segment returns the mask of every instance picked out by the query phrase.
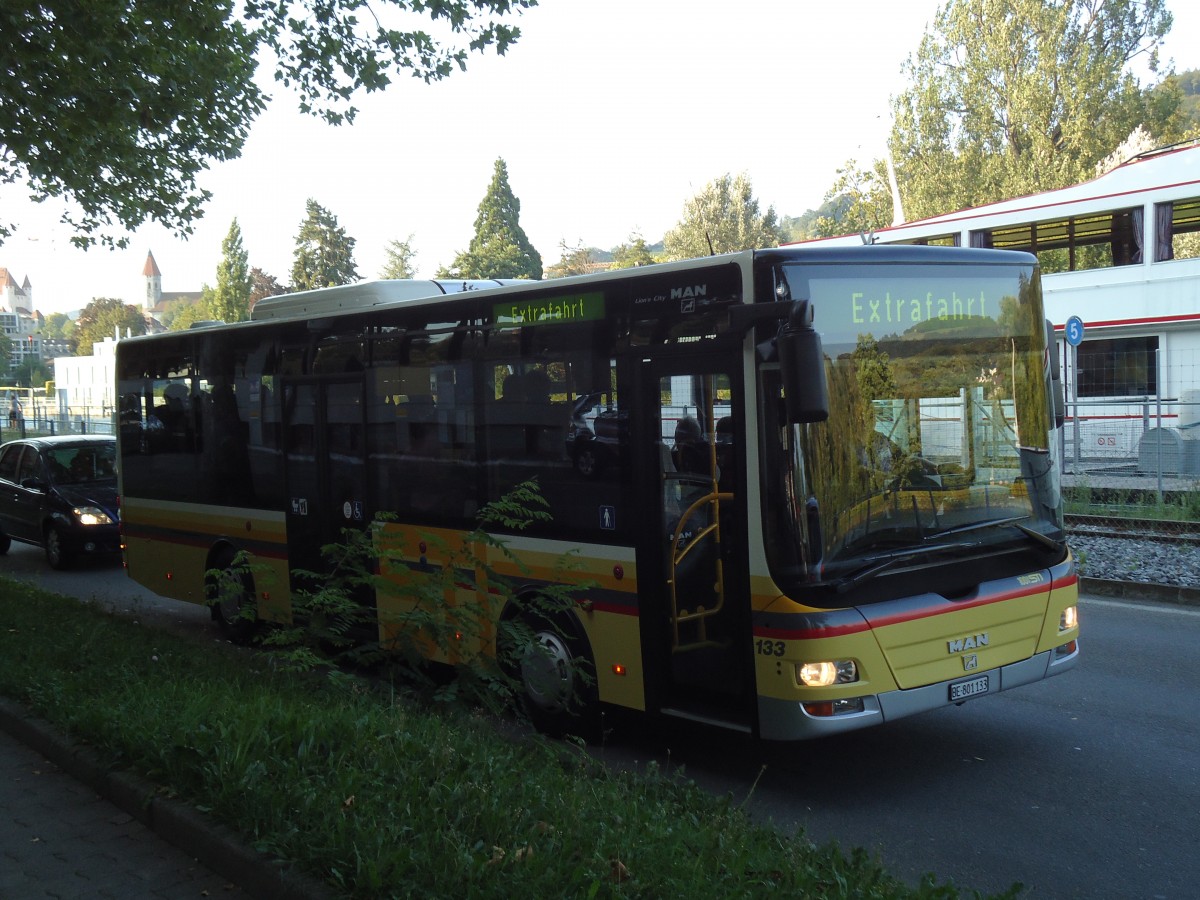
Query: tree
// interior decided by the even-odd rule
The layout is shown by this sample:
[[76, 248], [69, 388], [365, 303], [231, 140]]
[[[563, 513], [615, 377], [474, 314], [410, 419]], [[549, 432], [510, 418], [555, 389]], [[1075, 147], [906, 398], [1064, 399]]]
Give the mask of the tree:
[[17, 386], [41, 387], [53, 378], [53, 374], [44, 361], [34, 357], [27, 357], [12, 371], [12, 376]]
[[216, 291], [208, 284], [202, 285], [200, 300], [196, 302], [190, 302], [182, 301], [174, 305], [161, 319], [162, 324], [170, 331], [185, 331], [197, 323], [221, 318], [212, 312], [215, 302]]
[[42, 329], [43, 338], [50, 340], [72, 340], [76, 324], [64, 313], [51, 313], [45, 317]]
[[385, 250], [386, 258], [384, 265], [378, 276], [383, 279], [413, 279], [416, 275], [413, 263], [416, 254], [412, 247], [413, 234], [402, 240], [393, 240], [389, 242]]
[[251, 292], [253, 285], [249, 269], [247, 252], [244, 248], [239, 224], [235, 217], [222, 244], [222, 257], [217, 269], [217, 282], [208, 312], [213, 319], [228, 322], [244, 321], [249, 318]]
[[542, 279], [542, 259], [530, 242], [519, 222], [520, 204], [509, 185], [507, 168], [503, 159], [496, 159], [493, 178], [478, 208], [474, 235], [467, 250], [458, 254], [450, 267], [439, 269], [438, 276], [457, 279], [496, 278], [515, 278]]
[[[403, 71], [432, 83], [466, 66], [469, 53], [493, 48], [502, 55], [521, 33], [503, 20], [536, 4], [536, 0], [385, 0], [370, 9], [363, 0], [226, 0], [215, 3], [153, 3], [122, 0], [88, 5], [85, 15], [71, 2], [0, 4], [0, 32], [5, 38], [6, 64], [0, 68], [0, 105], [7, 121], [0, 139], [0, 183], [24, 181], [34, 199], [63, 196], [79, 207], [63, 215], [77, 245], [127, 246], [128, 238], [107, 233], [116, 225], [130, 231], [149, 219], [187, 235], [211, 194], [197, 185], [197, 176], [213, 162], [239, 157], [250, 128], [268, 102], [255, 77], [259, 59], [274, 60], [276, 81], [298, 92], [300, 109], [336, 124], [354, 119], [353, 96], [386, 88]], [[422, 29], [398, 30], [383, 23], [407, 18], [415, 26], [426, 15], [442, 27], [437, 41]], [[17, 226], [0, 221], [0, 243]]]
[[353, 256], [356, 241], [348, 236], [335, 217], [312, 199], [308, 199], [306, 206], [307, 214], [298, 234], [291, 277], [293, 290], [307, 290], [347, 284], [359, 279]]
[[559, 245], [561, 254], [559, 262], [550, 267], [545, 274], [550, 278], [557, 278], [594, 273], [596, 266], [596, 261], [591, 248], [587, 248], [581, 244], [571, 247], [563, 239]]
[[630, 234], [628, 243], [618, 245], [613, 251], [613, 259], [611, 268], [616, 269], [631, 268], [651, 264], [658, 262], [650, 252], [642, 235], [636, 231]]
[[249, 300], [249, 304], [251, 311], [259, 300], [270, 297], [288, 293], [288, 289], [279, 283], [277, 279], [260, 268], [252, 266], [250, 273], [252, 285]]
[[118, 335], [124, 337], [127, 332], [132, 335], [140, 335], [146, 333], [146, 324], [142, 311], [115, 298], [94, 298], [82, 311], [76, 321], [75, 333], [76, 355], [91, 355], [93, 351], [93, 344]]
[[1162, 140], [1173, 140], [1183, 123], [1179, 113], [1179, 92], [1143, 91], [1127, 67], [1135, 57], [1146, 56], [1151, 72], [1157, 71], [1157, 51], [1173, 20], [1161, 0], [948, 0], [904, 69], [910, 83], [893, 101], [894, 122], [889, 144], [908, 218], [919, 218], [1009, 197], [1066, 186], [1092, 176], [1096, 163], [1120, 144], [1139, 124]]
[[678, 224], [664, 236], [664, 254], [667, 260], [687, 259], [709, 255], [778, 245], [783, 237], [773, 206], [761, 213], [749, 177], [744, 173], [735, 177], [727, 174], [712, 181], [684, 205], [684, 215]]
[[811, 236], [816, 237], [855, 233], [867, 234], [871, 231], [891, 225], [893, 217], [893, 203], [887, 180], [885, 165], [882, 161], [876, 161], [872, 169], [866, 170], [859, 168], [855, 160], [849, 160], [845, 166], [837, 170], [837, 180], [827, 193], [819, 215], [809, 225]]

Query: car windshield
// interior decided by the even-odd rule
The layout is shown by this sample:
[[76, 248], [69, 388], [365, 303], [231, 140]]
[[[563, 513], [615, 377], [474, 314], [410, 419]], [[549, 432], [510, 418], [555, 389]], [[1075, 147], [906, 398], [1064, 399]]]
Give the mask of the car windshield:
[[63, 447], [52, 450], [48, 455], [52, 477], [56, 484], [78, 484], [115, 479], [115, 443], [77, 447]]

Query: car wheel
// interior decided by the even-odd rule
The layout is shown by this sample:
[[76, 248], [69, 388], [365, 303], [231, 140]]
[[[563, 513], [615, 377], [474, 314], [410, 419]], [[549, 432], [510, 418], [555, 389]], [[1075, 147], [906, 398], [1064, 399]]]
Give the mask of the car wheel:
[[11, 539], [5, 534], [0, 533], [0, 555], [3, 555], [7, 554], [11, 546]]
[[255, 590], [252, 575], [243, 563], [231, 552], [221, 557], [206, 576], [205, 594], [215, 621], [230, 640], [236, 643], [248, 643], [256, 632], [258, 623], [254, 614]]
[[66, 569], [70, 563], [70, 558], [60, 531], [54, 526], [49, 526], [45, 534], [44, 547], [47, 560], [50, 566], [57, 570]]

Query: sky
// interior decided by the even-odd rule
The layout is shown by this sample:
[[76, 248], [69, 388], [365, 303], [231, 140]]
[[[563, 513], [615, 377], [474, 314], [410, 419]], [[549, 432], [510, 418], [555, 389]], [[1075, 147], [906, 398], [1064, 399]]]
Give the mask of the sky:
[[[331, 212], [355, 243], [355, 259], [362, 278], [378, 277], [390, 241], [411, 238], [418, 277], [430, 277], [468, 246], [496, 158], [504, 158], [525, 231], [548, 267], [561, 258], [561, 244], [612, 249], [636, 232], [653, 244], [682, 218], [685, 202], [715, 178], [746, 172], [761, 206], [790, 217], [818, 207], [846, 160], [870, 161], [883, 155], [891, 98], [904, 87], [901, 69], [931, 23], [941, 0], [862, 0], [851, 5], [792, 0], [544, 0], [517, 19], [523, 37], [503, 56], [475, 54], [464, 71], [434, 85], [403, 76], [384, 92], [359, 98], [356, 123], [332, 128], [297, 112], [295, 96], [271, 83], [273, 101], [255, 125], [240, 158], [212, 166], [198, 181], [214, 195], [186, 241], [151, 222], [135, 231], [126, 250], [74, 249], [56, 201], [32, 204], [17, 184], [0, 188], [0, 216], [19, 228], [0, 248], [0, 262], [20, 284], [29, 277], [34, 307], [45, 314], [78, 310], [95, 297], [116, 297], [140, 305], [147, 252], [153, 252], [166, 294], [215, 284], [222, 243], [236, 217], [251, 264], [288, 284], [296, 238], [310, 197]], [[1175, 22], [1162, 56], [1180, 70], [1200, 67], [1200, 5], [1190, 0], [1166, 0]]]

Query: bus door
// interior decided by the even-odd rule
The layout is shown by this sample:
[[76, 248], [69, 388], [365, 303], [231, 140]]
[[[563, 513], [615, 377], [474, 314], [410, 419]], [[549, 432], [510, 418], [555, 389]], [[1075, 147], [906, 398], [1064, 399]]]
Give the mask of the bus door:
[[[366, 528], [374, 511], [368, 508], [364, 384], [362, 376], [339, 376], [327, 378], [288, 379], [282, 382], [287, 494], [285, 508], [291, 570], [322, 571], [321, 546], [338, 541], [344, 528]], [[292, 590], [307, 586], [292, 575]]]
[[737, 423], [741, 420], [740, 393], [729, 373], [692, 360], [643, 362], [638, 377], [643, 440], [636, 441], [644, 455], [637, 470], [646, 474], [638, 493], [654, 506], [645, 510], [647, 526], [638, 547], [639, 591], [642, 597], [643, 649], [648, 669], [650, 702], [664, 713], [750, 731], [755, 713], [752, 667], [744, 499], [741, 493], [743, 458]]

